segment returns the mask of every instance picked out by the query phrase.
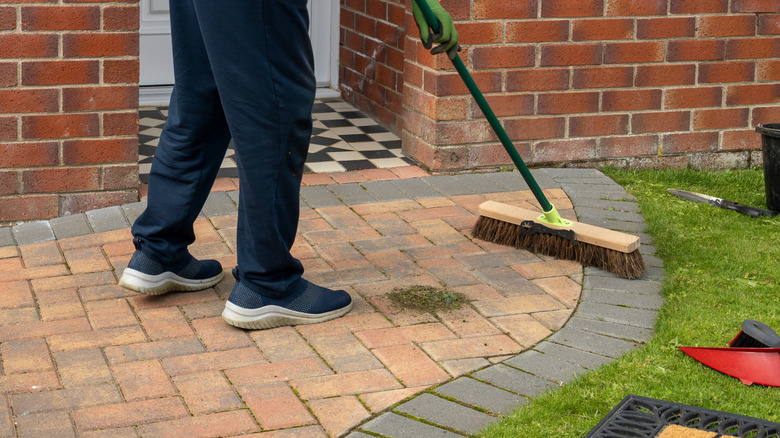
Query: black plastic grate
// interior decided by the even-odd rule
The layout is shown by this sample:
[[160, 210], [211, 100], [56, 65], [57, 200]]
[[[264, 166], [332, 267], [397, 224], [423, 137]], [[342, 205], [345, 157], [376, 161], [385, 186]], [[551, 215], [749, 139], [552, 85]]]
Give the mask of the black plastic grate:
[[653, 438], [667, 425], [677, 425], [724, 435], [746, 438], [780, 438], [780, 424], [750, 417], [680, 404], [633, 395], [629, 395], [622, 400], [596, 427], [587, 434], [585, 438]]

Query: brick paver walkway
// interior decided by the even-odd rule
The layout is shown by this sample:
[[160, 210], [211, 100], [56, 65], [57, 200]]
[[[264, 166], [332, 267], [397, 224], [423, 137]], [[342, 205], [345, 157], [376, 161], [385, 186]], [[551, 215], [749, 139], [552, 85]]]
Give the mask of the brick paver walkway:
[[[622, 354], [650, 337], [659, 298], [660, 263], [652, 255], [652, 246], [642, 246], [651, 267], [644, 279], [631, 282], [571, 262], [559, 261], [469, 238], [479, 203], [489, 199], [521, 206], [536, 205], [518, 173], [429, 177], [413, 168], [307, 176], [298, 238], [292, 252], [302, 260], [309, 280], [350, 291], [356, 305], [347, 316], [327, 323], [249, 332], [228, 326], [219, 316], [234, 282], [229, 273], [218, 286], [199, 292], [148, 297], [124, 290], [115, 284], [133, 251], [129, 225], [144, 207], [142, 203], [0, 230], [0, 353], [1, 361], [0, 436], [230, 436], [250, 434], [266, 437], [370, 436], [456, 436], [473, 433], [531, 397]], [[643, 222], [636, 206], [622, 189], [595, 170], [547, 170], [534, 172], [547, 195], [564, 216], [580, 220], [641, 233]], [[235, 264], [236, 186], [230, 180], [219, 182], [196, 224], [197, 242], [190, 248], [194, 256], [219, 259], [228, 271]], [[395, 288], [415, 285], [446, 286], [472, 300], [460, 310], [433, 315], [394, 308], [386, 295]]]

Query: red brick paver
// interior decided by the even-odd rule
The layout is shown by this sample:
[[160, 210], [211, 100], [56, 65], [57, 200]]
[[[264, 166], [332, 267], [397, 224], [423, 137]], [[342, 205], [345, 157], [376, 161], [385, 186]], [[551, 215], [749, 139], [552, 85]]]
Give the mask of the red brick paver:
[[346, 396], [310, 401], [309, 406], [321, 425], [329, 435], [334, 437], [343, 435], [351, 429], [359, 424], [364, 420], [370, 417], [371, 413], [365, 408], [357, 397], [351, 396]]
[[[304, 262], [309, 280], [348, 290], [356, 301], [349, 315], [322, 324], [246, 332], [229, 326], [219, 317], [234, 281], [228, 273], [220, 284], [204, 291], [148, 297], [124, 290], [115, 283], [133, 251], [128, 229], [17, 247], [0, 248], [0, 359], [0, 392], [0, 436], [251, 436], [261, 438], [338, 437], [406, 398], [458, 376], [501, 361], [531, 347], [564, 325], [579, 300], [583, 268], [576, 263], [557, 261], [470, 238], [476, 208], [485, 198], [530, 207], [534, 201], [529, 191], [374, 203], [303, 211], [293, 252]], [[235, 215], [198, 219], [193, 254], [221, 260], [228, 271], [235, 262]], [[446, 287], [467, 297], [460, 310], [430, 314], [396, 308], [387, 297], [393, 289], [419, 285]], [[419, 168], [411, 167], [326, 175], [305, 175], [306, 186], [425, 176]], [[562, 190], [548, 190], [547, 194], [566, 216], [572, 205]], [[236, 180], [221, 180], [214, 190], [236, 190]]]
[[234, 390], [223, 374], [217, 371], [201, 373], [191, 374], [179, 376], [173, 379], [176, 386], [185, 400], [191, 411], [196, 415], [219, 412], [243, 408], [243, 404], [240, 398], [236, 394]]
[[262, 429], [280, 429], [313, 424], [317, 422], [293, 390], [284, 382], [270, 383], [238, 388], [247, 406], [254, 414]]

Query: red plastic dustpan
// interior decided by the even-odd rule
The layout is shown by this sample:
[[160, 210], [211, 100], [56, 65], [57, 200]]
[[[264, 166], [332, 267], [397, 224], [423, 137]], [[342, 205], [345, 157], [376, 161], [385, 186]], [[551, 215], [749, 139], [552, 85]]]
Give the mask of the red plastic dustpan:
[[694, 347], [677, 347], [682, 351], [698, 361], [720, 372], [739, 379], [746, 385], [757, 384], [776, 387], [780, 387], [780, 348], [742, 348]]

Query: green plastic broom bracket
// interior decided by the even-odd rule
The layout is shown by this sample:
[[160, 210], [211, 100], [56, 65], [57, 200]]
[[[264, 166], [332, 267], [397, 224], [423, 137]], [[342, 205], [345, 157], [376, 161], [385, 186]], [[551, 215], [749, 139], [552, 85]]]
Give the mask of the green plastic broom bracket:
[[562, 218], [558, 212], [555, 207], [550, 204], [551, 208], [549, 211], [545, 210], [543, 215], [538, 216], [537, 219], [540, 222], [550, 225], [554, 225], [558, 227], [571, 228], [573, 224], [573, 222]]

